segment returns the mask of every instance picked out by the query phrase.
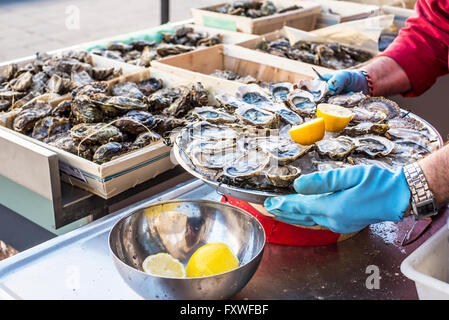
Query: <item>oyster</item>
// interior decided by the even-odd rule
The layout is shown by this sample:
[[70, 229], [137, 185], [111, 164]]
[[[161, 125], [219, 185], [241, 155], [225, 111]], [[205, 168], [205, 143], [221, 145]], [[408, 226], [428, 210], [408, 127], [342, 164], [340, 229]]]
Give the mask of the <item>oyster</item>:
[[178, 44], [160, 44], [156, 49], [156, 54], [160, 57], [164, 57], [172, 55], [175, 55], [188, 52], [194, 50], [195, 48], [196, 47], [182, 45]]
[[351, 136], [351, 137], [364, 135], [369, 134], [383, 135], [390, 129], [388, 124], [383, 124], [367, 122], [362, 122], [358, 124], [353, 126], [348, 126], [341, 131], [340, 132], [341, 135]]
[[146, 96], [148, 96], [159, 90], [163, 88], [163, 84], [162, 80], [154, 78], [150, 78], [137, 83], [137, 85], [138, 89]]
[[119, 130], [119, 129], [111, 125], [104, 123], [97, 123], [93, 124], [87, 123], [84, 123], [73, 126], [69, 131], [71, 137], [77, 140], [85, 142], [87, 144], [105, 144], [109, 142], [113, 142], [122, 141], [123, 139], [122, 133]]
[[199, 107], [207, 105], [209, 101], [208, 93], [200, 82], [196, 82], [191, 86], [190, 93], [190, 100], [191, 104], [195, 107]]
[[91, 160], [92, 158], [92, 153], [90, 149], [86, 146], [82, 144], [77, 140], [72, 137], [68, 134], [63, 134], [55, 139], [47, 142], [50, 145], [79, 156], [86, 159]]
[[24, 72], [26, 73], [22, 73], [16, 80], [13, 85], [14, 90], [19, 91], [25, 91], [32, 86], [32, 76], [33, 76], [31, 72]]
[[236, 97], [242, 100], [243, 102], [257, 106], [261, 108], [269, 110], [273, 103], [273, 102], [269, 94], [262, 88], [256, 84], [249, 84], [241, 87], [237, 90]]
[[66, 132], [70, 129], [71, 125], [69, 118], [61, 118], [48, 116], [41, 119], [36, 122], [31, 136], [34, 138], [42, 141], [44, 139], [57, 134], [61, 134]]
[[221, 111], [218, 109], [211, 107], [200, 107], [192, 110], [192, 115], [199, 119], [200, 120], [204, 120], [214, 124], [227, 123], [233, 123], [237, 121], [237, 118], [225, 112]]
[[190, 137], [193, 139], [212, 140], [233, 139], [238, 137], [238, 132], [235, 130], [227, 126], [214, 125], [206, 121], [202, 121], [194, 124], [189, 127]]
[[102, 164], [121, 154], [126, 150], [121, 143], [115, 142], [110, 142], [100, 146], [95, 152], [93, 156], [93, 161], [97, 163], [98, 164]]
[[259, 140], [259, 144], [260, 148], [266, 152], [277, 162], [281, 164], [285, 164], [293, 161], [300, 157], [306, 153], [311, 150], [312, 146], [303, 146], [286, 139], [283, 139], [277, 136], [273, 136], [265, 139], [261, 138]]
[[357, 157], [353, 156], [355, 157], [348, 157], [347, 160], [349, 164], [354, 165], [374, 165], [382, 168], [391, 170], [394, 169], [394, 164], [387, 159], [385, 158], [371, 159], [363, 157]]
[[389, 154], [394, 150], [395, 144], [386, 138], [374, 135], [368, 135], [356, 138], [359, 145], [357, 147], [356, 151], [364, 153], [371, 157], [376, 157], [385, 156]]
[[223, 168], [223, 175], [232, 180], [236, 180], [248, 178], [260, 174], [267, 165], [269, 164], [270, 160], [269, 156], [263, 151], [259, 148], [255, 148], [250, 150], [245, 154], [238, 158], [231, 164]]
[[219, 150], [215, 150], [209, 151], [206, 149], [201, 147], [201, 145], [197, 145], [194, 147], [192, 147], [189, 153], [189, 156], [194, 164], [201, 167], [212, 169], [220, 169], [234, 162], [241, 155], [235, 147], [226, 148]]
[[326, 81], [316, 79], [314, 80], [300, 80], [296, 85], [297, 88], [303, 90], [310, 92], [313, 96], [313, 101], [316, 103], [322, 102], [328, 93], [328, 86]]
[[71, 106], [71, 110], [73, 114], [77, 121], [82, 122], [89, 123], [98, 122], [102, 120], [104, 116], [102, 110], [95, 104], [93, 102], [87, 95], [77, 95], [72, 101]]
[[355, 93], [350, 93], [339, 95], [332, 96], [328, 98], [327, 102], [331, 104], [334, 104], [347, 107], [353, 107], [360, 103], [362, 100], [366, 98], [366, 94], [365, 96], [362, 92], [359, 92]]
[[137, 136], [137, 137], [130, 147], [130, 150], [134, 150], [143, 148], [144, 147], [162, 139], [162, 138], [158, 133], [151, 131], [146, 131]]
[[313, 95], [307, 91], [303, 90], [293, 90], [288, 96], [288, 103], [291, 108], [300, 115], [307, 117], [313, 116], [316, 112], [316, 106]]
[[143, 99], [144, 95], [139, 89], [136, 83], [125, 81], [126, 82], [121, 82], [114, 85], [111, 89], [111, 94], [114, 96], [124, 96], [135, 99]]
[[113, 96], [105, 98], [101, 97], [100, 99], [93, 99], [93, 102], [99, 106], [103, 113], [108, 116], [114, 116], [125, 113], [132, 110], [137, 110], [144, 111], [148, 109], [147, 105], [142, 102], [141, 100], [124, 96]]
[[65, 100], [61, 102], [55, 107], [54, 107], [51, 113], [52, 116], [59, 117], [64, 117], [68, 118], [71, 116], [72, 108], [72, 101], [70, 100]]
[[357, 148], [357, 142], [352, 139], [352, 138], [344, 136], [340, 136], [336, 138], [325, 139], [318, 141], [315, 144], [317, 150], [320, 155], [329, 157], [330, 159], [337, 160], [341, 160], [348, 156], [351, 152]]
[[[348, 163], [341, 161], [324, 159], [326, 160], [318, 160], [314, 159], [313, 161], [312, 159], [313, 164], [318, 171], [325, 171], [343, 168], [350, 166]], [[350, 158], [349, 156], [347, 159]]]
[[279, 124], [279, 116], [276, 114], [254, 106], [247, 104], [243, 105], [235, 110], [235, 115], [242, 121], [250, 124], [257, 127], [268, 128], [277, 128]]
[[282, 166], [275, 165], [270, 167], [265, 173], [267, 177], [271, 182], [274, 186], [279, 187], [286, 188], [292, 185], [293, 181], [301, 174], [301, 170], [298, 168], [290, 165]]
[[369, 110], [369, 111], [374, 112], [378, 114], [385, 114], [384, 120], [389, 120], [396, 117], [400, 115], [400, 109], [397, 103], [391, 100], [381, 97], [368, 97], [359, 103], [358, 107]]
[[287, 124], [294, 125], [298, 125], [303, 123], [304, 119], [298, 114], [292, 110], [286, 107], [282, 104], [275, 104], [272, 109], [272, 111], [280, 116], [281, 120], [285, 121]]
[[18, 132], [23, 133], [27, 133], [32, 130], [36, 122], [40, 119], [50, 114], [51, 110], [51, 106], [46, 103], [36, 103], [35, 105], [29, 108], [22, 110], [18, 113], [14, 119], [13, 124], [13, 129]]
[[278, 83], [270, 86], [270, 93], [273, 98], [276, 102], [281, 102], [288, 101], [288, 95], [292, 90], [293, 92], [293, 85], [290, 83], [284, 82], [282, 83]]
[[234, 112], [238, 107], [242, 105], [242, 101], [238, 99], [234, 96], [229, 94], [219, 94], [215, 96], [215, 98], [219, 105], [224, 108], [228, 111], [230, 112]]
[[144, 111], [136, 110], [132, 110], [127, 113], [123, 116], [115, 120], [113, 124], [115, 126], [124, 132], [129, 133], [133, 135], [137, 135], [154, 127], [155, 127], [157, 122], [151, 113]]
[[356, 106], [351, 109], [352, 110], [354, 115], [351, 120], [352, 123], [369, 122], [375, 123], [376, 122], [382, 122], [382, 121], [386, 120], [387, 115], [383, 112], [376, 110], [370, 110]]

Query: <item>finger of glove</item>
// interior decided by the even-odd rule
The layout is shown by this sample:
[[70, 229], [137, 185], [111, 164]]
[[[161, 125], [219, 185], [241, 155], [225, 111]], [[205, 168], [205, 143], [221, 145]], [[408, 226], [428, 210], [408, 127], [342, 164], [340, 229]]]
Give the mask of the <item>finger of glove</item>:
[[362, 224], [355, 224], [342, 221], [340, 222], [336, 221], [330, 217], [318, 215], [315, 215], [311, 216], [312, 220], [318, 225], [322, 226], [329, 229], [334, 232], [344, 234], [356, 232], [361, 230], [367, 226], [366, 224], [360, 225]]
[[311, 219], [306, 215], [316, 213], [321, 213], [323, 209], [322, 204], [324, 203], [318, 199], [320, 197], [315, 195], [307, 196], [294, 194], [292, 195], [283, 196], [267, 198], [264, 203], [265, 207], [269, 212], [273, 214], [284, 218], [295, 219], [300, 219], [304, 221]]
[[320, 172], [316, 172], [298, 177], [294, 182], [294, 189], [299, 194], [306, 195], [321, 194], [339, 191], [351, 188], [360, 183], [365, 175], [365, 172], [370, 168], [367, 166], [353, 166], [353, 167], [337, 169]]
[[314, 220], [308, 219], [304, 220], [302, 219], [286, 218], [281, 216], [277, 216], [276, 219], [285, 223], [296, 225], [307, 226], [313, 226], [317, 224], [313, 221]]
[[350, 76], [349, 72], [342, 71], [335, 74], [327, 81], [329, 92], [332, 94], [339, 94], [346, 89], [346, 88], [350, 82]]

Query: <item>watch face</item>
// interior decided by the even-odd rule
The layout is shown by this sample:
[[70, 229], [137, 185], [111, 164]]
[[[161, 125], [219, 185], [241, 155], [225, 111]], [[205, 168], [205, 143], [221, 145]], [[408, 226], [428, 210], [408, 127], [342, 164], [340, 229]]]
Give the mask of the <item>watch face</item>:
[[430, 216], [432, 216], [438, 213], [438, 212], [434, 199], [432, 198], [414, 205], [414, 206], [416, 210], [416, 214], [417, 218], [422, 218]]

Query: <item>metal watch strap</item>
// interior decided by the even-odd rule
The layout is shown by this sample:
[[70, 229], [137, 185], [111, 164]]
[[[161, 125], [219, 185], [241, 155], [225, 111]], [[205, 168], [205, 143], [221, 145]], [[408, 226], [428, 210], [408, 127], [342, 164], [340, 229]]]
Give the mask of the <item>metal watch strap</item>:
[[412, 201], [412, 212], [416, 219], [422, 219], [422, 218], [435, 215], [438, 211], [436, 206], [435, 199], [433, 194], [430, 190], [425, 176], [418, 163], [414, 161], [414, 163], [404, 166], [404, 173], [411, 193]]

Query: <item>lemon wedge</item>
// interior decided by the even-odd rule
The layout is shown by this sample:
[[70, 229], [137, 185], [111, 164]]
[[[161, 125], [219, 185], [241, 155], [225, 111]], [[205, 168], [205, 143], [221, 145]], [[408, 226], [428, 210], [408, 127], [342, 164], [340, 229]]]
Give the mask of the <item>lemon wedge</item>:
[[325, 123], [323, 118], [317, 118], [297, 126], [293, 126], [289, 131], [291, 138], [296, 142], [302, 145], [310, 145], [320, 140], [324, 137], [325, 131]]
[[184, 265], [178, 260], [174, 258], [168, 253], [159, 253], [152, 255], [148, 256], [144, 261], [142, 265], [143, 271], [149, 274], [159, 276], [177, 278], [182, 278], [186, 277], [186, 271]]
[[239, 261], [226, 244], [222, 243], [209, 243], [197, 249], [191, 257], [188, 263], [186, 272], [188, 277], [201, 277], [214, 275], [226, 272], [234, 269], [239, 266]]
[[347, 108], [340, 106], [332, 104], [322, 103], [317, 106], [317, 110], [316, 115], [319, 118], [323, 118], [325, 125], [325, 130], [333, 132], [337, 132], [343, 130], [347, 125], [350, 121], [353, 115], [353, 112]]

